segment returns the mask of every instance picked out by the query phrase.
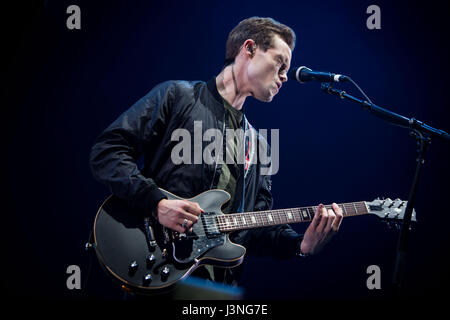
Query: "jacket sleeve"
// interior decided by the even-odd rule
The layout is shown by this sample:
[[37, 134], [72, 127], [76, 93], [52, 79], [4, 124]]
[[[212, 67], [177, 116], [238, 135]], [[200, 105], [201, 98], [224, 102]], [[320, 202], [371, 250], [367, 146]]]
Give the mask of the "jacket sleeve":
[[[300, 243], [303, 238], [303, 236], [294, 231], [287, 223], [282, 225], [265, 227], [247, 230], [241, 233], [237, 236], [237, 240], [246, 247], [248, 254], [258, 256], [271, 256], [280, 259], [287, 259], [295, 256], [295, 255], [299, 250]], [[254, 211], [271, 210], [273, 205], [273, 197], [271, 191], [272, 182], [271, 175], [260, 175], [258, 184], [259, 186], [254, 207]]]
[[90, 166], [94, 177], [99, 181], [105, 184], [113, 194], [120, 198], [127, 200], [132, 207], [143, 209], [146, 214], [152, 212], [161, 199], [166, 198], [152, 179], [141, 174], [136, 161], [142, 154], [145, 145], [151, 145], [159, 135], [164, 134], [170, 117], [171, 103], [171, 97], [170, 82], [165, 82], [157, 86], [125, 112], [98, 136], [91, 150], [90, 157]]

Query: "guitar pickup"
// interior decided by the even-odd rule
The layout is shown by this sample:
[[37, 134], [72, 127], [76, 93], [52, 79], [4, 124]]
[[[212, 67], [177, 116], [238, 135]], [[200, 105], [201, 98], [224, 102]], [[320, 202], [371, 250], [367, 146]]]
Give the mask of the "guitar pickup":
[[209, 238], [215, 238], [221, 235], [220, 231], [218, 227], [216, 215], [214, 212], [204, 212], [201, 216], [201, 218], [206, 237]]

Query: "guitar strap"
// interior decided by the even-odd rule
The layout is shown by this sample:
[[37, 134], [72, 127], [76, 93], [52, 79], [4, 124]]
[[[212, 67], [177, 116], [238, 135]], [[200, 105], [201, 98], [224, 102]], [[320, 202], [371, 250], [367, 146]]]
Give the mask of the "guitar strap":
[[244, 113], [243, 117], [244, 125], [244, 153], [243, 153], [245, 158], [243, 162], [242, 168], [243, 172], [242, 176], [243, 178], [242, 185], [243, 183], [242, 190], [242, 196], [240, 205], [238, 209], [238, 212], [244, 212], [245, 206], [245, 178], [247, 173], [250, 166], [249, 162], [247, 166], [248, 156], [248, 155], [250, 151], [250, 143], [251, 139], [247, 136], [248, 124], [247, 118], [246, 118]]

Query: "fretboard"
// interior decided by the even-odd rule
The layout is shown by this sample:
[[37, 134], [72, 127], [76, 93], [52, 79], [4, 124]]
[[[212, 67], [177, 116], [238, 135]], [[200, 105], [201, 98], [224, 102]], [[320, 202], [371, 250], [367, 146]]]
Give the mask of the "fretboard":
[[[229, 232], [239, 230], [255, 228], [275, 225], [297, 223], [311, 221], [313, 218], [317, 209], [317, 205], [312, 207], [304, 207], [284, 209], [229, 214], [217, 216], [217, 221], [220, 232]], [[338, 206], [342, 209], [343, 217], [367, 214], [368, 212], [365, 202], [361, 201], [362, 202], [357, 202], [338, 204]], [[331, 204], [324, 206], [328, 209], [332, 208]]]

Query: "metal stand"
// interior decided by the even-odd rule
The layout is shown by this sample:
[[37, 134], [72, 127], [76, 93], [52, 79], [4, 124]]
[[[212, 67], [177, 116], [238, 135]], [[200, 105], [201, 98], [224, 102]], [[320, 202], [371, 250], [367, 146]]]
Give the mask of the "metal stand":
[[425, 160], [425, 153], [431, 141], [431, 137], [438, 137], [446, 140], [450, 140], [450, 135], [444, 131], [431, 127], [413, 118], [410, 119], [402, 116], [363, 100], [359, 99], [348, 94], [344, 91], [333, 88], [331, 83], [322, 83], [321, 88], [326, 93], [338, 96], [342, 99], [347, 99], [357, 103], [378, 117], [390, 123], [410, 130], [410, 135], [416, 139], [419, 146], [416, 170], [412, 185], [410, 191], [408, 201], [403, 220], [398, 241], [394, 273], [392, 281], [395, 295], [399, 293], [403, 285], [404, 271], [405, 273], [407, 241], [411, 223], [411, 218], [415, 200], [419, 176]]
[[425, 136], [419, 131], [414, 129], [409, 133], [416, 138], [419, 148], [417, 149], [418, 155], [416, 169], [409, 195], [404, 217], [399, 237], [397, 248], [397, 253], [394, 272], [392, 280], [394, 292], [396, 294], [400, 293], [402, 287], [406, 262], [406, 254], [408, 234], [409, 234], [412, 211], [414, 207], [415, 199], [419, 176], [425, 160], [425, 153], [431, 141], [430, 137]]

